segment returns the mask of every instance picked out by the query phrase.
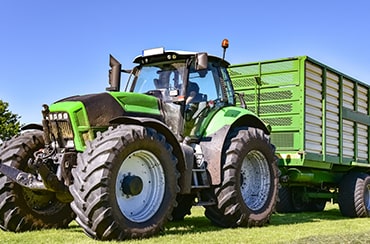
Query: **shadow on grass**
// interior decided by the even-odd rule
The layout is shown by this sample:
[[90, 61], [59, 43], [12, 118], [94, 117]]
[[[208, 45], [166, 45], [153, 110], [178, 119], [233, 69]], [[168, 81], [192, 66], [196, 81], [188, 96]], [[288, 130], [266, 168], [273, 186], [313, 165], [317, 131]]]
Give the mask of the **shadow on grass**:
[[191, 215], [186, 217], [183, 221], [174, 221], [167, 223], [166, 227], [165, 234], [172, 234], [179, 235], [195, 233], [200, 233], [216, 231], [223, 229], [223, 228], [213, 225], [210, 220], [209, 220], [204, 216], [193, 216]]
[[311, 212], [289, 213], [274, 213], [271, 218], [270, 225], [279, 225], [294, 224], [301, 223], [316, 222], [320, 220], [326, 220], [324, 221], [333, 220], [349, 219], [346, 217], [342, 216], [339, 210], [337, 209], [328, 209], [330, 210], [325, 210], [321, 212]]
[[[348, 219], [347, 217], [343, 217], [338, 209], [330, 209], [320, 212], [311, 212], [289, 213], [275, 213], [271, 216], [270, 223], [265, 226], [276, 226], [315, 222], [322, 221], [333, 221], [337, 220]], [[184, 221], [170, 222], [166, 225], [165, 233], [178, 235], [194, 233], [198, 233], [218, 231], [225, 228], [222, 228], [214, 225], [204, 216], [195, 216], [191, 215], [186, 217]]]
[[[225, 228], [213, 225], [209, 219], [208, 219], [198, 210], [195, 214], [188, 216], [187, 215], [183, 221], [171, 221], [166, 224], [164, 232], [161, 234], [168, 235], [181, 235], [197, 233], [206, 233], [219, 231]], [[316, 222], [324, 220], [325, 221], [332, 221], [344, 219], [348, 219], [342, 216], [339, 209], [330, 209], [320, 212], [312, 212], [290, 213], [274, 213], [271, 217], [270, 223], [265, 226], [275, 226], [288, 225], [302, 223]], [[83, 233], [83, 229], [74, 221], [70, 225], [68, 229], [69, 232], [79, 233]]]

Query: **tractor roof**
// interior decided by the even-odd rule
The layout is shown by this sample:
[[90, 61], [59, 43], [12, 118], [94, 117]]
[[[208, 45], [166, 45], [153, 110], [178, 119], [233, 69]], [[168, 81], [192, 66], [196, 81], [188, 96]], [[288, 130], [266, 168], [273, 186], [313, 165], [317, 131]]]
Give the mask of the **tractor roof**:
[[[143, 64], [150, 63], [167, 61], [174, 60], [185, 60], [195, 55], [197, 53], [195, 52], [184, 51], [178, 50], [171, 50], [165, 51], [164, 48], [155, 48], [153, 49], [143, 50], [142, 55], [136, 57], [133, 62], [139, 64]], [[226, 61], [216, 56], [210, 55], [208, 55], [208, 58], [212, 60], [218, 60], [222, 62], [227, 66], [230, 64]]]

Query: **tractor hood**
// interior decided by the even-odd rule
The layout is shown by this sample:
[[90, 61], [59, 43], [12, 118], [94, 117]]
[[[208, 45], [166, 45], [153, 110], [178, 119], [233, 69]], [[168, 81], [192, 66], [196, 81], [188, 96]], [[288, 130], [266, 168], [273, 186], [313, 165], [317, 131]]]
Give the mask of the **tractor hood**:
[[[105, 93], [93, 94], [69, 97], [58, 101], [49, 107], [52, 110], [63, 110], [63, 104], [74, 102], [81, 102], [85, 108], [91, 127], [96, 127], [107, 126], [112, 119], [122, 116], [139, 115], [153, 117], [160, 117], [159, 101], [155, 97], [143, 94], [124, 92], [111, 92]], [[68, 111], [71, 115], [72, 111]]]

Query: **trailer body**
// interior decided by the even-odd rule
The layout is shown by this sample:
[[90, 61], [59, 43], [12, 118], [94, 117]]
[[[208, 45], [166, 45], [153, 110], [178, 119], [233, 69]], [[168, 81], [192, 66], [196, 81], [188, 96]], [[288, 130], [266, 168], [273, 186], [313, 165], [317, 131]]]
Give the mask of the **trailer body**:
[[291, 188], [296, 187], [301, 193], [300, 201], [308, 203], [311, 199], [337, 199], [340, 187], [347, 175], [353, 172], [369, 174], [370, 168], [369, 156], [370, 124], [370, 108], [369, 104], [370, 86], [314, 59], [307, 56], [300, 56], [291, 58], [231, 65], [229, 71], [235, 91], [239, 93], [244, 93], [244, 99], [248, 109], [255, 112], [264, 122], [270, 125], [272, 130], [271, 137], [272, 143], [276, 146], [282, 185]]

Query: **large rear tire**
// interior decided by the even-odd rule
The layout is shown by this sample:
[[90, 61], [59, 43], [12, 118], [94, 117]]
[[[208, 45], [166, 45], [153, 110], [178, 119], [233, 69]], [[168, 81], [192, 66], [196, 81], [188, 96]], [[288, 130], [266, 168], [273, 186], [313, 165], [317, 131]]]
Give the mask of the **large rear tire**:
[[[74, 219], [74, 214], [70, 207], [70, 203], [62, 203], [56, 197], [55, 193], [48, 191], [34, 191], [23, 187], [12, 181], [4, 175], [0, 173], [0, 227], [4, 230], [16, 232], [20, 232], [38, 229], [57, 228], [66, 228], [70, 222]], [[33, 153], [44, 147], [43, 134], [41, 131], [35, 131], [31, 132], [26, 132], [4, 143], [0, 149], [0, 158], [3, 164], [8, 165], [26, 172], [34, 174], [35, 172], [28, 167], [28, 162], [29, 158], [33, 158]]]
[[338, 201], [341, 212], [343, 216], [352, 217], [370, 217], [370, 177], [368, 174], [359, 172], [352, 172], [343, 177], [340, 183], [339, 188]]
[[73, 169], [74, 183], [70, 188], [71, 193], [75, 199], [71, 205], [77, 216], [77, 222], [83, 227], [86, 234], [93, 238], [103, 240], [122, 240], [134, 238], [144, 238], [157, 234], [171, 217], [171, 213], [176, 202], [176, 194], [179, 189], [177, 182], [178, 178], [178, 173], [176, 169], [177, 160], [172, 152], [172, 148], [163, 135], [150, 128], [134, 125], [123, 125], [111, 129], [97, 136], [97, 138], [88, 145], [84, 153], [78, 155], [77, 167]]
[[217, 206], [212, 206], [206, 207], [206, 216], [215, 224], [224, 227], [251, 226], [261, 226], [268, 222], [276, 204], [278, 189], [278, 172], [274, 152], [274, 148], [270, 143], [268, 136], [262, 130], [255, 128], [238, 128], [231, 132], [227, 139], [223, 150], [225, 155], [223, 159], [222, 178], [222, 184], [214, 190], [218, 202]]

